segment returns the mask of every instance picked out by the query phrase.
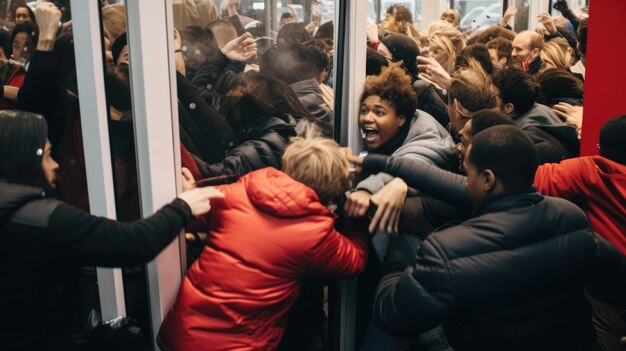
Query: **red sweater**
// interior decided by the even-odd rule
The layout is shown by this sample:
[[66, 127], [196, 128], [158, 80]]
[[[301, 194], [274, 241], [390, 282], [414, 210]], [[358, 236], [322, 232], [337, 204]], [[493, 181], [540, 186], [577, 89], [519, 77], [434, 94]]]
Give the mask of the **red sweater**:
[[567, 199], [577, 205], [585, 211], [594, 231], [614, 244], [622, 253], [626, 254], [626, 166], [619, 164], [600, 156], [589, 156], [564, 160], [557, 164], [545, 164], [539, 167], [535, 176], [535, 184], [540, 192], [545, 195], [560, 197]]
[[310, 276], [344, 278], [357, 275], [365, 266], [367, 252], [365, 235], [352, 232], [345, 236], [334, 230], [335, 215], [322, 204], [313, 190], [274, 168], [269, 167], [254, 171], [242, 177], [235, 183], [218, 187], [226, 195], [223, 201], [212, 201], [212, 209], [207, 216], [211, 224], [208, 239], [201, 255], [188, 270], [179, 291], [177, 300], [163, 322], [157, 339], [161, 350], [275, 350], [283, 335], [289, 311], [300, 291], [300, 279]]

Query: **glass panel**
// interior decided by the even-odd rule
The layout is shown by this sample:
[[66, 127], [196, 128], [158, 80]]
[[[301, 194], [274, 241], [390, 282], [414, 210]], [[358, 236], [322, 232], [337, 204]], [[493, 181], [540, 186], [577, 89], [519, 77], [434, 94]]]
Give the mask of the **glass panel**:
[[[183, 150], [182, 165], [190, 169], [199, 186], [229, 183], [254, 170], [269, 166], [280, 168], [283, 146], [277, 146], [301, 130], [294, 125], [305, 119], [314, 120], [322, 134], [329, 137], [333, 137], [334, 101], [334, 37], [335, 0], [295, 0], [291, 1], [263, 0], [174, 1], [173, 6], [174, 24], [180, 34], [180, 43], [176, 43], [177, 89], [180, 135]], [[325, 344], [327, 338], [323, 331], [327, 313], [323, 284], [313, 281], [311, 287], [304, 289], [302, 295], [311, 299], [295, 302], [289, 323], [297, 332], [288, 332], [282, 340], [283, 349], [301, 350], [317, 342]], [[205, 224], [189, 235], [187, 250], [189, 266], [202, 252], [210, 226]], [[275, 145], [270, 145], [264, 140], [268, 137], [285, 139]], [[272, 155], [267, 155], [266, 147], [272, 148]], [[299, 332], [310, 331], [306, 337]], [[207, 275], [207, 279], [220, 279]], [[253, 143], [254, 148], [244, 146]]]
[[463, 29], [469, 29], [474, 30], [481, 27], [485, 27], [496, 24], [500, 21], [502, 11], [501, 6], [501, 0], [454, 0], [454, 7], [461, 15], [460, 27]]

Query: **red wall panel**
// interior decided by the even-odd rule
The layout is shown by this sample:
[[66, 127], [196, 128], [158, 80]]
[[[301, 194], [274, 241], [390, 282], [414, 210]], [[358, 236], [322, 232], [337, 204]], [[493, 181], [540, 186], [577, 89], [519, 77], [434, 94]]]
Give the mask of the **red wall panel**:
[[584, 109], [581, 146], [581, 155], [593, 155], [598, 153], [597, 146], [601, 127], [609, 119], [626, 112], [626, 0], [591, 0], [590, 5], [590, 11], [588, 33]]

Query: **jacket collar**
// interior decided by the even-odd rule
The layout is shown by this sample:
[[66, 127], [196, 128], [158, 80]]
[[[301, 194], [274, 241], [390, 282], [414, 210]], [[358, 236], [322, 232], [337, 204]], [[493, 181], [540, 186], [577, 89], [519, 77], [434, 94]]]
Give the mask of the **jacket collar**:
[[475, 206], [471, 217], [474, 217], [489, 213], [506, 211], [511, 209], [535, 205], [543, 200], [544, 198], [537, 190], [534, 186], [533, 186], [513, 191], [501, 193], [487, 198], [482, 202]]

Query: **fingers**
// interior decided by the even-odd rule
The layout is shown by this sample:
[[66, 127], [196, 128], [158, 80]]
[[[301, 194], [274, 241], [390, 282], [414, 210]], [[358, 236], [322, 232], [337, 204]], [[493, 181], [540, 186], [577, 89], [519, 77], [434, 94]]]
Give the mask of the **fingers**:
[[240, 44], [241, 44], [246, 40], [250, 38], [253, 38], [252, 34], [248, 32], [245, 32], [245, 33], [238, 37], [234, 39], [235, 43]]
[[223, 198], [225, 197], [224, 193], [217, 189], [218, 188], [210, 187], [204, 187], [206, 188], [201, 188], [199, 189], [203, 190], [205, 195], [210, 199], [218, 199]]
[[385, 206], [379, 206], [376, 211], [370, 222], [369, 227], [368, 225], [368, 230], [370, 233], [374, 233], [376, 229], [379, 225], [379, 223], [384, 214], [385, 208]]
[[182, 167], [181, 172], [184, 179], [191, 182], [195, 182], [195, 180], [192, 174], [188, 168], [184, 167]]

